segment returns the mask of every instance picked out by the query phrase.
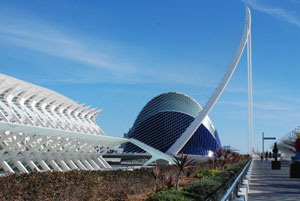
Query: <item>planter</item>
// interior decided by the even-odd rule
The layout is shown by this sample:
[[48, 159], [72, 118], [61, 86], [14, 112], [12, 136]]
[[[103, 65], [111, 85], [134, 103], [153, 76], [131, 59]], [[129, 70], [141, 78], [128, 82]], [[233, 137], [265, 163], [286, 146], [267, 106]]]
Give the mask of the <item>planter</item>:
[[300, 162], [295, 162], [291, 164], [290, 167], [290, 178], [300, 178]]
[[300, 152], [300, 138], [297, 138], [295, 142], [295, 144], [296, 152]]
[[281, 168], [281, 161], [272, 161], [271, 165], [272, 163], [272, 169], [275, 170], [280, 170]]

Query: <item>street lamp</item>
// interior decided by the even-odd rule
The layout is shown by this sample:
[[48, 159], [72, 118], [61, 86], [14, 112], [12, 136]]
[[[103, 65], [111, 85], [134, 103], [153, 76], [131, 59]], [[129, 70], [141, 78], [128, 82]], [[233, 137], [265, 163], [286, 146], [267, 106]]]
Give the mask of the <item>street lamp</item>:
[[262, 156], [264, 160], [264, 140], [276, 140], [276, 137], [264, 137], [264, 132], [262, 132]]

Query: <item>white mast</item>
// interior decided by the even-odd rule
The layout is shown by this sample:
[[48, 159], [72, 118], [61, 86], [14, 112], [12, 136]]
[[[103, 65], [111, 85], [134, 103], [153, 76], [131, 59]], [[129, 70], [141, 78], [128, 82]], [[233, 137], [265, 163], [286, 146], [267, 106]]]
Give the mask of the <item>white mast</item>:
[[253, 152], [253, 102], [252, 83], [252, 58], [251, 39], [251, 18], [250, 16], [250, 21], [248, 38], [247, 43], [247, 60], [248, 78], [248, 151], [251, 156]]

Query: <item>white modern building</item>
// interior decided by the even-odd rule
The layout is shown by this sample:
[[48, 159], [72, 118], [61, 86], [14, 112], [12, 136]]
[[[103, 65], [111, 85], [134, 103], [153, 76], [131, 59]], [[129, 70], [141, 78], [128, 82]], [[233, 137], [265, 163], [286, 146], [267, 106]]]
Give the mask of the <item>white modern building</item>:
[[6, 172], [11, 173], [19, 172], [26, 173], [33, 171], [45, 171], [49, 170], [66, 171], [74, 169], [91, 170], [96, 170], [104, 168], [110, 168], [109, 164], [101, 156], [111, 149], [125, 142], [132, 142], [146, 150], [156, 159], [164, 159], [172, 163], [172, 158], [137, 141], [123, 138], [112, 137], [105, 135], [96, 123], [95, 118], [101, 110], [91, 109], [77, 103], [62, 95], [48, 89], [25, 82], [2, 74], [0, 74], [0, 168]]

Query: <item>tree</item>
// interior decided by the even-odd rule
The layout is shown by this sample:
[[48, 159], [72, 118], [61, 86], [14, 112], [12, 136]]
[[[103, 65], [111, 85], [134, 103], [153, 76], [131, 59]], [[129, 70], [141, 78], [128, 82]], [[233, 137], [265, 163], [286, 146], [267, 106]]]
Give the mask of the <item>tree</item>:
[[180, 158], [174, 157], [174, 161], [177, 166], [179, 169], [176, 179], [176, 190], [178, 190], [179, 184], [179, 180], [182, 173], [186, 174], [185, 173], [185, 169], [190, 167], [194, 164], [194, 160], [190, 159], [189, 159], [187, 155], [182, 154]]

